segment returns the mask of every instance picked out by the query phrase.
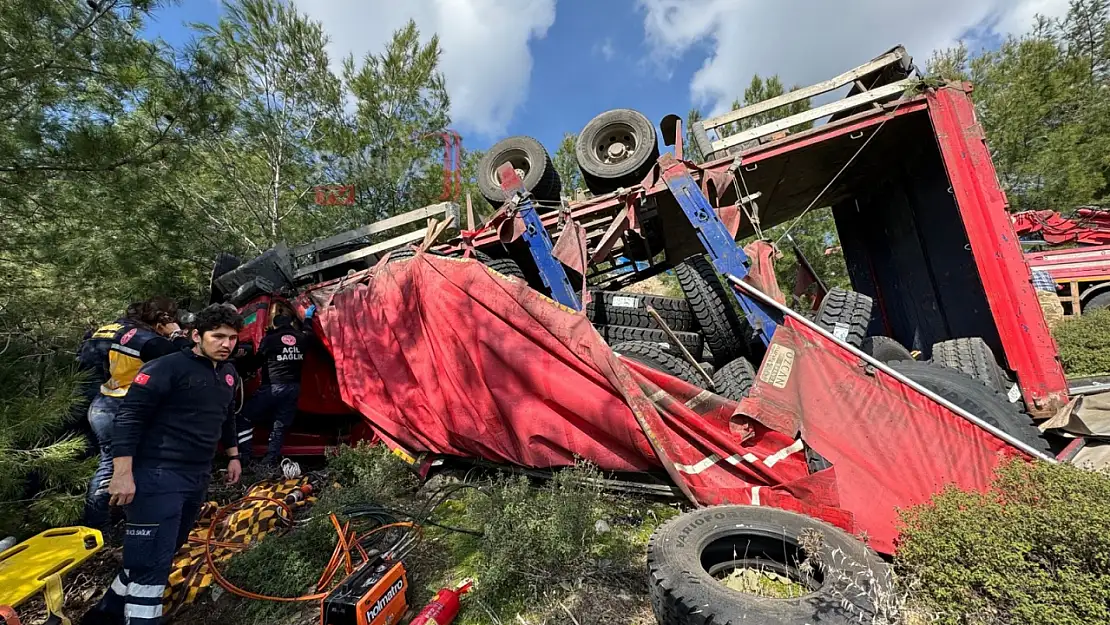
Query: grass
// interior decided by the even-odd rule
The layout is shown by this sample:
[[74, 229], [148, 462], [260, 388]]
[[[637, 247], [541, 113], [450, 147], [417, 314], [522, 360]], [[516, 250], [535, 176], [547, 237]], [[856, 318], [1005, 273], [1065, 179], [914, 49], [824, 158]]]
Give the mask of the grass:
[[1065, 372], [1070, 376], [1082, 376], [1104, 374], [1110, 374], [1110, 310], [1095, 310], [1086, 312], [1081, 316], [1062, 319], [1053, 329], [1053, 335], [1057, 343]]
[[[647, 541], [658, 524], [679, 513], [673, 506], [605, 493], [591, 481], [601, 473], [585, 464], [555, 472], [550, 480], [531, 480], [523, 476], [500, 474], [462, 483], [450, 474], [437, 476], [422, 487], [405, 464], [383, 448], [365, 445], [343, 449], [327, 463], [331, 485], [306, 513], [312, 517], [285, 534], [269, 536], [254, 547], [233, 557], [224, 574], [239, 587], [263, 594], [292, 597], [310, 592], [332, 552], [336, 535], [326, 514], [353, 504], [380, 503], [419, 515], [420, 510], [436, 503], [437, 494], [452, 494], [433, 509], [429, 519], [440, 525], [477, 532], [481, 535], [450, 530], [426, 522], [422, 541], [405, 560], [412, 588], [411, 601], [418, 610], [439, 588], [452, 587], [467, 577], [476, 580], [458, 624], [569, 622], [567, 611], [576, 611], [595, 622], [652, 623], [644, 574]], [[241, 625], [270, 625], [274, 623], [311, 623], [317, 616], [318, 603], [289, 604], [225, 597], [213, 623], [232, 619]], [[598, 614], [613, 614], [599, 621]]]

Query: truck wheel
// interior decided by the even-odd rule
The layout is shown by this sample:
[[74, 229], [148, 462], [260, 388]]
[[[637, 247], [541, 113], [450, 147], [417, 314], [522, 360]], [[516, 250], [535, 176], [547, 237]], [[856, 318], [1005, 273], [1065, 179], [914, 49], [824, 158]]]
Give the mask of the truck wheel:
[[841, 625], [870, 621], [875, 609], [865, 587], [884, 594], [890, 591], [889, 567], [860, 541], [829, 524], [792, 512], [768, 507], [726, 505], [699, 509], [679, 515], [660, 526], [649, 540], [648, 554], [649, 584], [653, 611], [659, 625], [697, 625], [749, 623], [753, 625]]
[[656, 310], [671, 330], [686, 332], [696, 330], [696, 324], [688, 302], [682, 298], [676, 298], [619, 292], [611, 292], [595, 291], [591, 302], [587, 306], [587, 316], [594, 324], [606, 324], [644, 328], [658, 328], [658, 324], [645, 308], [649, 305]]
[[1004, 432], [1040, 451], [1052, 455], [1051, 445], [1018, 403], [1010, 403], [1002, 393], [985, 385], [961, 371], [931, 362], [903, 361], [888, 363], [891, 368]]
[[704, 382], [692, 365], [681, 358], [667, 352], [657, 344], [652, 342], [631, 341], [616, 344], [612, 346], [613, 351], [619, 355], [649, 367], [676, 377], [694, 386], [702, 387]]
[[752, 332], [750, 326], [737, 313], [733, 307], [729, 294], [721, 283], [713, 266], [704, 256], [696, 255], [688, 258], [674, 268], [676, 277], [689, 303], [693, 316], [704, 334], [706, 343], [714, 358], [714, 363], [720, 366], [745, 354]]
[[[525, 136], [513, 136], [498, 142], [489, 149], [479, 162], [477, 174], [477, 182], [481, 193], [494, 208], [500, 208], [507, 199], [501, 188], [497, 170], [503, 164], [510, 162], [522, 180], [525, 188], [535, 199], [550, 202], [560, 202], [561, 183], [557, 172], [545, 148], [535, 139]], [[551, 208], [537, 206], [539, 213]]]
[[816, 323], [840, 339], [858, 348], [862, 345], [873, 313], [874, 306], [872, 298], [857, 292], [834, 287], [827, 293], [818, 310]]
[[1081, 306], [1081, 314], [1086, 314], [1098, 310], [1110, 309], [1110, 291], [1098, 294], [1093, 297]]
[[881, 362], [886, 363], [897, 361], [907, 361], [914, 360], [911, 352], [896, 340], [892, 338], [883, 336], [869, 336], [864, 338], [860, 346], [860, 350]]
[[[676, 347], [672, 345], [664, 331], [656, 329], [642, 328], [613, 325], [596, 325], [595, 327], [608, 344], [615, 344], [636, 341], [656, 344], [676, 356], [681, 357]], [[675, 332], [676, 336], [681, 344], [693, 355], [700, 354], [703, 347], [703, 339], [700, 334], [691, 332]]]
[[719, 395], [737, 402], [748, 395], [752, 387], [756, 372], [752, 364], [744, 358], [738, 358], [720, 368], [713, 374], [714, 392]]
[[501, 258], [499, 259], [491, 259], [487, 261], [482, 261], [482, 263], [491, 269], [505, 276], [517, 278], [523, 281], [526, 281], [525, 275], [517, 262], [510, 258]]
[[576, 157], [583, 179], [590, 191], [597, 195], [608, 193], [622, 187], [629, 187], [640, 183], [658, 159], [659, 153], [657, 134], [653, 124], [642, 114], [632, 109], [613, 109], [596, 116], [579, 133], [576, 144]]
[[958, 370], [979, 381], [997, 391], [1006, 392], [1010, 386], [992, 351], [981, 337], [953, 339], [936, 343], [932, 347], [932, 362]]

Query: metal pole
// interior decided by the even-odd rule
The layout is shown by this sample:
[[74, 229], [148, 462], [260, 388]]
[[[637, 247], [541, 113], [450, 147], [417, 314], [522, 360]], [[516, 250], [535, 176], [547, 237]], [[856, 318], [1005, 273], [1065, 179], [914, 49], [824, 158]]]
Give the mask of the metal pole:
[[708, 384], [710, 389], [714, 388], [712, 377], [708, 375], [692, 355], [665, 322], [656, 310], [650, 305], [646, 305], [645, 309], [653, 318], [667, 336], [671, 343], [678, 348], [683, 356], [696, 370], [699, 374]]
[[1038, 450], [1008, 434], [905, 376], [846, 342], [837, 338], [827, 331], [808, 319], [776, 301], [754, 287], [731, 275], [724, 276], [737, 288], [799, 322], [829, 340], [846, 349], [857, 357], [924, 395], [977, 426], [1017, 448], [1037, 458], [1052, 463], [1058, 463], [1055, 458]]

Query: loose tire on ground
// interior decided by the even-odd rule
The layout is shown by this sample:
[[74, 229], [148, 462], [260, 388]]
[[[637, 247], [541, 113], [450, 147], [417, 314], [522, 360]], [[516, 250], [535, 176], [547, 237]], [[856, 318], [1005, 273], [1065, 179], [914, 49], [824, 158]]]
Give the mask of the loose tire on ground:
[[936, 343], [932, 347], [932, 362], [961, 371], [995, 390], [1006, 392], [1009, 386], [1006, 376], [997, 361], [991, 349], [981, 337], [953, 339]]
[[590, 191], [597, 195], [608, 193], [622, 187], [629, 187], [642, 181], [659, 157], [658, 139], [654, 126], [643, 114], [631, 109], [613, 109], [596, 116], [579, 133], [576, 144], [576, 157], [583, 179]]
[[[681, 358], [681, 355], [676, 347], [672, 345], [664, 331], [655, 329], [642, 328], [612, 325], [595, 325], [596, 329], [606, 342], [611, 345], [626, 342], [639, 341], [657, 344], [666, 351]], [[681, 344], [693, 355], [700, 354], [703, 347], [703, 339], [700, 334], [691, 332], [674, 332]]]
[[914, 359], [910, 350], [905, 347], [895, 339], [883, 336], [870, 336], [864, 338], [860, 346], [861, 351], [884, 363], [899, 361], [906, 361]]
[[1050, 443], [1035, 425], [1029, 415], [1024, 412], [1020, 403], [1010, 403], [1005, 395], [960, 371], [937, 363], [913, 361], [888, 363], [891, 368], [1004, 432], [1042, 452], [1052, 454]]
[[[692, 511], [671, 519], [658, 528], [650, 539], [648, 550], [649, 587], [653, 610], [659, 625], [841, 625], [869, 621], [875, 607], [862, 590], [872, 579], [881, 591], [889, 591], [890, 579], [888, 568], [866, 545], [839, 529], [812, 518], [779, 509], [755, 506], [715, 506]], [[795, 598], [762, 597], [726, 587], [717, 579], [736, 569], [769, 571], [801, 583], [809, 591]], [[800, 544], [815, 540], [804, 534], [821, 537], [813, 560], [821, 562], [808, 577], [798, 566], [810, 556]], [[844, 601], [852, 607], [845, 610]]]
[[736, 401], [748, 396], [754, 381], [756, 373], [752, 364], [746, 358], [738, 358], [720, 368], [713, 374], [714, 392], [718, 395]]
[[704, 334], [706, 344], [713, 356], [715, 365], [721, 366], [745, 354], [753, 333], [745, 319], [740, 318], [733, 307], [729, 294], [721, 283], [713, 266], [704, 256], [697, 255], [689, 258], [675, 267], [675, 274], [689, 304], [694, 318]]
[[637, 341], [631, 341], [612, 345], [613, 351], [619, 355], [665, 373], [669, 374], [695, 386], [702, 387], [705, 382], [690, 363], [666, 351], [656, 343]]
[[592, 293], [593, 298], [586, 308], [588, 317], [594, 324], [605, 324], [644, 328], [658, 328], [658, 324], [645, 308], [649, 305], [655, 309], [670, 329], [685, 332], [693, 331], [697, 327], [688, 302], [684, 299], [631, 293], [597, 291]]
[[[545, 148], [535, 139], [525, 136], [514, 136], [503, 140], [493, 145], [481, 159], [478, 166], [477, 181], [481, 193], [494, 208], [499, 208], [507, 199], [501, 188], [497, 170], [502, 164], [511, 163], [521, 176], [525, 189], [531, 193], [535, 199], [550, 202], [560, 202], [561, 183], [557, 172]], [[544, 212], [543, 207], [536, 207], [540, 212]]]
[[819, 307], [816, 319], [817, 324], [839, 338], [856, 347], [860, 347], [866, 335], [868, 326], [873, 314], [874, 306], [872, 298], [857, 292], [834, 287], [826, 295]]

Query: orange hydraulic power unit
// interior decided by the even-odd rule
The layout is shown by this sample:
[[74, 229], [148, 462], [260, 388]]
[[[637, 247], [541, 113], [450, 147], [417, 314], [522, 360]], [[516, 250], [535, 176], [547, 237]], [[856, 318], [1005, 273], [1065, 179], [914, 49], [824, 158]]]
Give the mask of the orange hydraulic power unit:
[[353, 572], [325, 598], [322, 608], [325, 625], [399, 625], [409, 606], [408, 600], [409, 584], [406, 571], [401, 561], [376, 556]]

